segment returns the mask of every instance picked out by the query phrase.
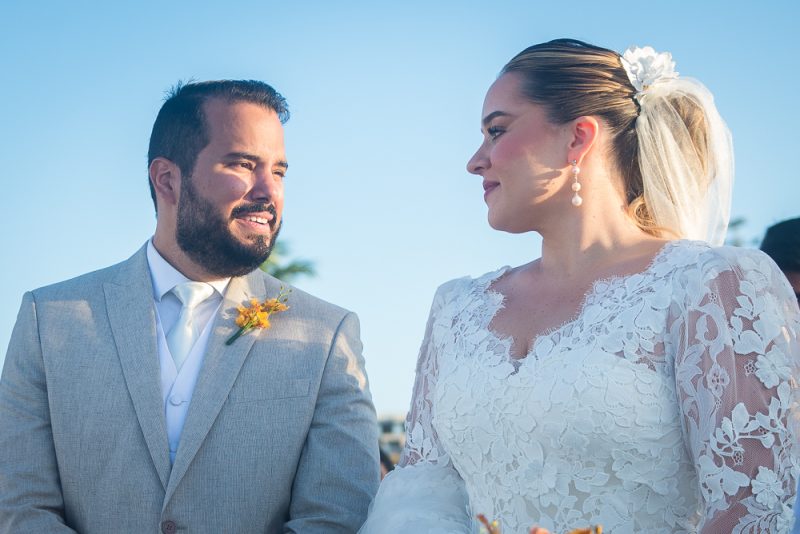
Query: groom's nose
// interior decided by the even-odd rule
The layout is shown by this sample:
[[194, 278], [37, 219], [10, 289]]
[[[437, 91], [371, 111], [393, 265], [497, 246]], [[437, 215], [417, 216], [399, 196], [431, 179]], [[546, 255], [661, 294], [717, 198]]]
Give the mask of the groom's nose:
[[271, 201], [278, 197], [283, 197], [283, 186], [282, 177], [267, 169], [259, 170], [254, 174], [254, 179], [252, 187], [248, 195], [249, 199], [255, 201]]

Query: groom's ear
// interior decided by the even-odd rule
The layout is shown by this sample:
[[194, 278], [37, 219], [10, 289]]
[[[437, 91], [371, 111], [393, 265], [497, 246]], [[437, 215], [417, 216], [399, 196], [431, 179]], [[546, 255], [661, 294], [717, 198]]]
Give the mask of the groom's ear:
[[157, 157], [150, 163], [149, 170], [149, 175], [150, 181], [156, 193], [157, 203], [161, 205], [177, 206], [179, 195], [181, 176], [180, 168], [174, 162], [162, 157]]

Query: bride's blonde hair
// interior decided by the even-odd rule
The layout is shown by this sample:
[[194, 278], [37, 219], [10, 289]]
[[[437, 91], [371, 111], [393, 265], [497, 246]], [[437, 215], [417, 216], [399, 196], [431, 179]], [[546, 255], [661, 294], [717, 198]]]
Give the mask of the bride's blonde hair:
[[[643, 231], [656, 236], [681, 237], [677, 229], [660, 227], [646, 199], [641, 162], [641, 150], [635, 124], [642, 108], [636, 98], [637, 92], [624, 69], [619, 53], [572, 39], [558, 39], [553, 41], [532, 46], [519, 53], [503, 67], [501, 74], [513, 73], [521, 77], [523, 95], [532, 102], [545, 108], [549, 118], [555, 124], [563, 124], [583, 115], [601, 117], [608, 128], [612, 141], [611, 161], [623, 177], [628, 213]], [[694, 100], [683, 94], [676, 94], [668, 99], [687, 131], [690, 142], [680, 148], [689, 158], [698, 159], [703, 172], [695, 178], [703, 181], [707, 168], [708, 130], [704, 112]]]

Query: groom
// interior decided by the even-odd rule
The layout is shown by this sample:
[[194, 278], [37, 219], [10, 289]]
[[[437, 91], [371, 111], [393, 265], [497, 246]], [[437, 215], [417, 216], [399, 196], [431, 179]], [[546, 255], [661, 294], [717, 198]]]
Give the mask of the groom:
[[177, 86], [161, 108], [152, 131], [149, 154], [150, 187], [157, 213], [156, 233], [137, 253], [123, 263], [25, 294], [0, 378], [0, 532], [160, 533], [356, 532], [378, 485], [377, 425], [366, 378], [356, 315], [296, 290], [288, 294], [287, 309], [269, 315], [269, 328], [253, 328], [226, 344], [238, 332], [236, 308], [279, 296], [281, 283], [256, 268], [267, 259], [280, 228], [283, 208], [283, 179], [287, 169], [282, 125], [289, 116], [284, 98], [267, 84], [252, 81], [217, 81]]

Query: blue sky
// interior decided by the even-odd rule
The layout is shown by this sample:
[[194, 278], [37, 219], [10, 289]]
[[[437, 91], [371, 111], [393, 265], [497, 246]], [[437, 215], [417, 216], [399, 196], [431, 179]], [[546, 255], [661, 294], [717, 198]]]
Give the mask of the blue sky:
[[795, 21], [800, 20], [798, 2], [586, 2], [499, 1], [495, 2], [238, 2], [53, 2], [12, 0], [0, 3], [0, 159], [5, 193], [0, 198], [0, 278], [0, 346], [6, 347], [23, 292], [128, 258], [152, 233], [155, 221], [146, 181], [146, 152], [150, 129], [166, 89], [180, 79], [256, 78], [272, 83], [288, 100], [293, 114], [285, 130], [290, 165], [283, 236], [296, 255], [315, 261], [320, 275], [298, 286], [359, 313], [374, 398], [379, 412], [405, 412], [409, 402], [415, 362], [433, 292], [444, 280], [534, 260], [541, 248], [537, 235], [504, 235], [488, 228], [480, 179], [467, 174], [464, 165], [480, 141], [479, 122], [483, 95], [504, 63], [527, 45], [559, 37], [573, 37], [621, 51], [633, 44], [671, 51], [681, 75], [698, 78], [710, 88], [734, 135], [737, 171], [732, 213], [748, 220], [741, 237], [757, 240], [774, 221], [800, 215], [800, 181], [794, 166], [798, 66]]

